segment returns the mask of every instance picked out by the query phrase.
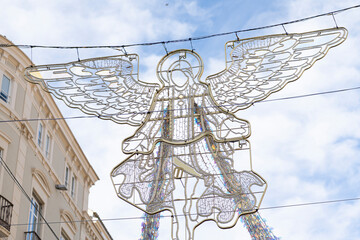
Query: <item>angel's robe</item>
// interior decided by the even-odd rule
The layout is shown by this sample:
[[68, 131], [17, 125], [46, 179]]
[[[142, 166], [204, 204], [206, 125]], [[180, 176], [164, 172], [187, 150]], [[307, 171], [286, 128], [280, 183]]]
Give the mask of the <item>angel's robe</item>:
[[[123, 181], [116, 186], [119, 195], [133, 204], [149, 213], [154, 213], [165, 210], [175, 211], [176, 200], [182, 202], [181, 214], [190, 216], [189, 221], [197, 223], [211, 219], [216, 220], [220, 227], [227, 227], [235, 224], [240, 214], [253, 211], [258, 203], [250, 189], [252, 185], [265, 186], [265, 181], [253, 171], [235, 171], [234, 166], [234, 161], [249, 161], [249, 159], [232, 159], [236, 151], [241, 151], [242, 144], [250, 135], [250, 126], [247, 121], [238, 118], [215, 104], [208, 90], [208, 85], [201, 83], [194, 83], [181, 90], [173, 86], [168, 86], [159, 91], [144, 122], [134, 134], [123, 142], [123, 151], [132, 155], [117, 166], [112, 173], [112, 178], [123, 175]], [[185, 182], [185, 186], [175, 186], [181, 177]], [[176, 176], [180, 172], [180, 176]]]

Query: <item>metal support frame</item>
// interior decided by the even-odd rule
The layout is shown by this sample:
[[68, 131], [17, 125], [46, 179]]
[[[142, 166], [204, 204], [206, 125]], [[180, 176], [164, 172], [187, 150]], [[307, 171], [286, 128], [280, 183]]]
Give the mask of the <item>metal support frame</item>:
[[[128, 124], [139, 127], [135, 133], [122, 142], [122, 151], [130, 156], [112, 170], [111, 175], [116, 192], [120, 198], [145, 212], [145, 220], [143, 226], [143, 239], [148, 239], [149, 233], [155, 240], [161, 211], [169, 211], [173, 217], [172, 226], [172, 239], [194, 239], [194, 230], [201, 224], [207, 221], [214, 221], [221, 228], [229, 228], [234, 226], [242, 215], [245, 225], [249, 228], [259, 226], [263, 221], [259, 214], [249, 215], [258, 211], [267, 187], [266, 181], [252, 169], [249, 137], [251, 133], [249, 122], [236, 116], [236, 112], [247, 108], [285, 87], [289, 83], [296, 80], [318, 60], [324, 57], [329, 49], [342, 43], [347, 38], [347, 30], [341, 27], [302, 33], [289, 33], [234, 40], [225, 44], [226, 69], [202, 80], [203, 62], [200, 56], [192, 49], [182, 49], [168, 52], [164, 43], [166, 54], [159, 62], [156, 73], [161, 85], [143, 82], [138, 79], [138, 55], [132, 54], [82, 60], [63, 64], [30, 67], [26, 69], [25, 76], [29, 81], [41, 84], [44, 89], [52, 93], [71, 107], [78, 108], [87, 113], [122, 124]], [[258, 230], [264, 233], [269, 230], [264, 224]], [[270, 231], [266, 239], [275, 238]], [[259, 232], [248, 230], [252, 235]]]

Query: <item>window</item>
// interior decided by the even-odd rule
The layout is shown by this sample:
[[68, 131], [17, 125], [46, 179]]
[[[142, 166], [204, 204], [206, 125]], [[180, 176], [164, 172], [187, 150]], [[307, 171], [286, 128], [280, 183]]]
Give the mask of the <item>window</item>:
[[74, 176], [72, 176], [71, 187], [71, 195], [75, 200], [76, 185], [76, 177]]
[[49, 134], [46, 135], [45, 146], [45, 154], [46, 158], [49, 158], [50, 154], [51, 140], [51, 138]]
[[4, 75], [3, 75], [1, 87], [0, 97], [3, 101], [7, 102], [9, 101], [10, 85], [10, 79]]
[[70, 240], [70, 239], [67, 234], [63, 231], [61, 233], [60, 240]]
[[42, 142], [42, 137], [43, 127], [42, 123], [39, 123], [38, 132], [38, 146], [42, 147], [41, 146]]
[[65, 168], [65, 185], [68, 189], [69, 181], [69, 168], [67, 165]]
[[40, 221], [41, 221], [40, 217], [40, 213], [42, 210], [42, 205], [38, 199], [34, 196], [33, 196], [31, 200], [30, 212], [29, 217], [29, 222], [28, 229], [26, 237], [26, 240], [36, 240], [40, 234], [40, 225], [41, 227]]

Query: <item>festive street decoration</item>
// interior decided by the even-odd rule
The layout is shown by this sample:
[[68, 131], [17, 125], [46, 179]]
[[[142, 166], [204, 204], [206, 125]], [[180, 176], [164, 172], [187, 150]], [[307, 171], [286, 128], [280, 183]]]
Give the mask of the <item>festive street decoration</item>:
[[156, 72], [161, 85], [143, 82], [138, 79], [138, 55], [132, 54], [83, 60], [70, 63], [30, 67], [26, 69], [25, 76], [29, 81], [41, 84], [45, 90], [52, 93], [71, 107], [78, 108], [87, 113], [122, 124], [128, 124], [139, 127], [135, 133], [123, 141], [122, 146], [123, 152], [130, 155], [112, 170], [111, 175], [116, 192], [120, 198], [145, 212], [141, 239], [157, 239], [161, 211], [169, 211], [172, 216], [172, 239], [194, 239], [194, 231], [200, 224], [212, 220], [221, 228], [232, 228], [241, 216], [253, 239], [276, 239], [259, 214], [255, 213], [259, 208], [267, 187], [266, 181], [252, 169], [249, 137], [251, 132], [249, 122], [236, 116], [237, 111], [242, 110], [280, 90], [288, 83], [296, 80], [318, 60], [325, 56], [329, 49], [341, 43], [346, 39], [347, 31], [343, 28], [335, 28], [298, 34], [288, 34], [274, 35], [231, 41], [226, 44], [226, 69], [202, 80], [203, 62], [199, 55], [192, 50], [181, 49], [169, 53], [160, 60]]
[[244, 224], [250, 234], [252, 238], [252, 240], [276, 240], [281, 239], [276, 237], [273, 233], [271, 228], [267, 225], [265, 220], [262, 218], [258, 212], [256, 212], [257, 213], [243, 215], [241, 216], [241, 220]]

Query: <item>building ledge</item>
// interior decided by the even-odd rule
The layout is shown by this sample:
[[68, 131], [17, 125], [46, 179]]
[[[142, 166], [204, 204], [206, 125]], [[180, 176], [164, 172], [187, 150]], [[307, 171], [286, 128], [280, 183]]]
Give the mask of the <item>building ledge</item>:
[[10, 233], [10, 231], [9, 231], [4, 227], [0, 225], [0, 238], [4, 238], [9, 237]]

